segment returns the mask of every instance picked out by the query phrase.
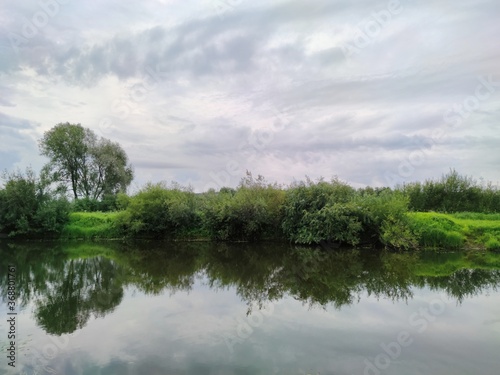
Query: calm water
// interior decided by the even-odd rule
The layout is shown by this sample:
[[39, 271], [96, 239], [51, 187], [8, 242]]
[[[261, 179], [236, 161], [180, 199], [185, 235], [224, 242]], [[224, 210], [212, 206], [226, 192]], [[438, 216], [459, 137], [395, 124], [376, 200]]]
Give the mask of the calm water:
[[[0, 373], [15, 374], [111, 375], [238, 374], [336, 374], [456, 374], [493, 375], [499, 373], [500, 353], [500, 271], [500, 255], [454, 254], [430, 254], [410, 255], [360, 251], [338, 252], [282, 245], [168, 244], [149, 243], [140, 245], [80, 243], [72, 244], [0, 244], [1, 341]], [[16, 324], [16, 369], [7, 365], [7, 265], [16, 266], [16, 287], [18, 294]]]

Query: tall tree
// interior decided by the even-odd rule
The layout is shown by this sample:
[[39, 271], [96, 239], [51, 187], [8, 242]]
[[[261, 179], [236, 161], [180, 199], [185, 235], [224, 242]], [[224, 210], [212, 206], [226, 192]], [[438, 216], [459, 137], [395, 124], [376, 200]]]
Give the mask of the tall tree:
[[125, 191], [133, 179], [133, 169], [128, 163], [128, 158], [124, 150], [119, 144], [98, 136], [91, 130], [83, 127], [79, 124], [61, 123], [45, 133], [39, 143], [41, 154], [48, 157], [50, 161], [45, 167], [45, 171], [50, 171], [53, 176], [54, 180], [69, 186], [75, 199], [81, 197], [99, 199], [105, 194], [114, 194], [120, 191]]
[[125, 191], [130, 184], [133, 178], [133, 172], [131, 167], [127, 165], [128, 158], [122, 147], [117, 143], [104, 138], [100, 138], [89, 148], [89, 153], [91, 157], [91, 168], [87, 173], [84, 180], [84, 185], [91, 188], [85, 191], [86, 194], [91, 192], [92, 198], [96, 199], [102, 195], [113, 195]]
[[48, 157], [50, 161], [46, 167], [46, 169], [54, 172], [54, 179], [70, 185], [75, 199], [78, 198], [78, 189], [81, 179], [81, 173], [85, 164], [85, 158], [88, 153], [88, 141], [85, 141], [86, 135], [86, 131], [80, 124], [60, 123], [47, 132], [45, 132], [43, 137], [39, 142], [41, 154]]

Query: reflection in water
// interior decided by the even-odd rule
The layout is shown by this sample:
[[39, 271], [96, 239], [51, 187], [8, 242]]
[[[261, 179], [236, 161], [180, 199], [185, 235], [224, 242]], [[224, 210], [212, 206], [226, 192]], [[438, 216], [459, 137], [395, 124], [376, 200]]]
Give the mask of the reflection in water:
[[[253, 245], [237, 245], [202, 243], [150, 243], [141, 245], [106, 244], [105, 246], [80, 244], [34, 245], [2, 245], [1, 269], [6, 269], [8, 264], [17, 265], [17, 286], [20, 300], [24, 305], [34, 300], [36, 321], [47, 333], [59, 335], [72, 332], [85, 326], [91, 316], [102, 317], [111, 312], [121, 303], [126, 286], [133, 286], [147, 294], [158, 294], [166, 290], [171, 293], [190, 290], [197, 277], [204, 276], [212, 289], [235, 289], [242, 300], [246, 302], [250, 313], [253, 306], [258, 306], [290, 296], [306, 304], [323, 307], [331, 304], [337, 308], [357, 302], [365, 295], [397, 301], [412, 299], [414, 287], [428, 287], [433, 290], [444, 291], [459, 303], [467, 298], [497, 287], [500, 283], [499, 256], [493, 255], [442, 254], [438, 256], [422, 254], [398, 254], [350, 250], [330, 252], [318, 249], [267, 244]], [[7, 280], [6, 274], [2, 272], [0, 278], [1, 295], [5, 301]]]
[[36, 319], [39, 325], [45, 329], [47, 333], [59, 335], [65, 333], [71, 333], [85, 325], [92, 313], [95, 317], [102, 317], [119, 305], [123, 296], [123, 291], [119, 273], [124, 270], [110, 260], [100, 257], [90, 259], [70, 260], [58, 271], [59, 277], [53, 281], [50, 288], [37, 300]]
[[[66, 333], [71, 333], [85, 325], [91, 315], [98, 317], [104, 316], [120, 304], [123, 294], [123, 285], [126, 269], [112, 261], [101, 256], [91, 258], [73, 259], [58, 246], [52, 249], [46, 246], [20, 245], [12, 245], [2, 251], [1, 267], [7, 268], [8, 264], [16, 265], [16, 286], [21, 306], [25, 306], [31, 299], [35, 305], [35, 317], [38, 324], [48, 333], [58, 335]], [[5, 274], [1, 273], [0, 286], [2, 290], [2, 298], [5, 298], [7, 278]]]

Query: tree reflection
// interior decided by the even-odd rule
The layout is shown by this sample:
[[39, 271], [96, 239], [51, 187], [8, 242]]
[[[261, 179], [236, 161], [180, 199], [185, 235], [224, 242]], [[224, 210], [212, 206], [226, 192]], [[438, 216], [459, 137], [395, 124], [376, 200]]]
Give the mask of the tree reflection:
[[72, 332], [85, 326], [91, 315], [95, 317], [102, 317], [111, 312], [120, 304], [123, 296], [123, 290], [119, 276], [120, 269], [111, 260], [100, 257], [90, 259], [69, 260], [60, 271], [62, 276], [52, 284], [50, 289], [36, 302], [37, 308], [35, 314], [38, 324], [49, 333], [58, 335]]
[[[21, 306], [26, 306], [29, 301], [33, 301], [35, 308], [34, 314], [38, 324], [49, 333], [59, 335], [73, 332], [86, 324], [91, 316], [102, 317], [111, 312], [121, 302], [123, 295], [124, 269], [111, 260], [101, 256], [79, 259], [72, 259], [57, 245], [52, 248], [41, 244], [31, 245], [2, 246], [1, 268], [7, 269], [7, 264], [16, 265], [16, 286]], [[7, 277], [2, 272], [0, 281], [3, 300], [6, 296]]]
[[206, 272], [212, 286], [223, 287], [234, 286], [241, 297], [249, 306], [256, 305], [261, 306], [267, 302], [280, 299], [287, 295], [312, 306], [324, 306], [331, 304], [338, 308], [345, 305], [349, 305], [359, 300], [364, 292], [381, 297], [396, 299], [406, 299], [411, 297], [411, 266], [402, 262], [404, 256], [392, 257], [390, 253], [384, 256], [382, 262], [379, 255], [369, 255], [369, 260], [377, 260], [378, 263], [367, 262], [367, 254], [356, 251], [339, 251], [327, 252], [317, 249], [303, 247], [281, 248], [261, 246], [258, 252], [253, 248], [236, 251], [228, 249], [207, 254]]
[[476, 269], [463, 269], [455, 271], [451, 276], [429, 277], [426, 278], [426, 282], [433, 290], [443, 290], [450, 296], [456, 299], [457, 303], [461, 304], [465, 299], [482, 294], [490, 290], [496, 290], [500, 284], [500, 270]]
[[[462, 253], [430, 255], [350, 250], [328, 250], [272, 244], [265, 244], [161, 243], [157, 242], [138, 245], [111, 244], [101, 245], [42, 244], [12, 245], [0, 244], [0, 268], [5, 271], [10, 263], [16, 265], [16, 285], [20, 303], [25, 306], [32, 301], [35, 308], [34, 314], [39, 325], [49, 333], [59, 335], [72, 332], [85, 326], [91, 317], [100, 318], [110, 313], [121, 303], [126, 286], [131, 286], [147, 294], [172, 293], [190, 290], [199, 276], [205, 278], [212, 289], [234, 288], [250, 309], [289, 296], [313, 307], [332, 305], [337, 308], [355, 303], [366, 295], [398, 301], [412, 299], [414, 287], [429, 287], [434, 290], [444, 291], [460, 303], [468, 298], [498, 287], [500, 283], [500, 254], [466, 254]], [[8, 280], [6, 272], [0, 274], [0, 292], [2, 299], [6, 301]]]

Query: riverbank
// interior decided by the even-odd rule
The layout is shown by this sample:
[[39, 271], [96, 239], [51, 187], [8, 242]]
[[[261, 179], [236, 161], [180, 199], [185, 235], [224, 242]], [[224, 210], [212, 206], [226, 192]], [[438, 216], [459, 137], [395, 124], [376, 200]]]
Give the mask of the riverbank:
[[418, 239], [420, 248], [433, 249], [466, 249], [489, 250], [500, 250], [500, 214], [460, 213], [450, 214], [446, 214], [431, 212], [418, 212], [414, 213], [408, 213], [411, 227]]
[[[489, 214], [467, 213], [446, 214], [431, 212], [409, 212], [408, 217], [408, 224], [418, 243], [418, 249], [437, 250], [449, 249], [454, 250], [470, 249], [475, 250], [500, 250], [500, 214]], [[135, 236], [131, 236], [120, 227], [120, 217], [126, 213], [122, 212], [74, 212], [70, 214], [69, 221], [64, 228], [60, 238], [65, 240], [78, 239], [94, 240], [99, 239], [115, 239], [138, 238]], [[187, 232], [182, 232], [170, 238], [171, 240], [188, 241], [211, 241], [208, 231], [201, 227]], [[268, 240], [283, 240], [283, 238], [268, 238]]]
[[61, 234], [61, 239], [113, 239], [122, 238], [126, 235], [120, 231], [118, 227], [118, 216], [122, 213], [118, 212], [73, 212], [69, 214], [69, 221], [64, 227]]

